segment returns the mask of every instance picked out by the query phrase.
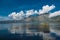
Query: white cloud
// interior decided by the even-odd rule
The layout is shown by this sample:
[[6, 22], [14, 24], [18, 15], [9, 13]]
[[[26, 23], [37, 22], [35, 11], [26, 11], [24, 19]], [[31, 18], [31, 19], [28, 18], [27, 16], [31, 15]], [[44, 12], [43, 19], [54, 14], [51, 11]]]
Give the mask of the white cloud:
[[28, 17], [33, 14], [34, 14], [34, 10], [29, 10], [27, 11], [26, 12], [26, 17]]
[[31, 15], [36, 14], [34, 13], [38, 13], [36, 9], [35, 11], [33, 10], [28, 10], [28, 12], [27, 10], [25, 14], [23, 11], [18, 12], [20, 13], [13, 12], [7, 16], [13, 19], [19, 20], [24, 18], [25, 16], [26, 18], [29, 17]]
[[25, 15], [23, 11], [18, 12], [20, 13], [12, 12], [12, 13], [8, 15], [8, 17], [18, 20], [23, 19], [24, 15]]
[[38, 11], [36, 10], [29, 10], [27, 11], [26, 12], [26, 17], [30, 17], [29, 16], [34, 14], [38, 14]]
[[7, 16], [10, 17], [14, 19], [16, 18], [16, 12], [13, 12]]
[[38, 14], [38, 12], [39, 11], [35, 10], [34, 13]]
[[60, 15], [60, 10], [53, 13], [50, 13], [49, 18], [54, 17]]
[[42, 14], [47, 13], [56, 7], [54, 5], [48, 6], [50, 5], [46, 5], [42, 7], [43, 8], [39, 10], [39, 14]]
[[13, 19], [20, 20], [20, 19], [24, 19], [25, 16], [26, 18], [30, 16], [31, 15], [36, 14], [40, 14], [38, 15], [46, 13], [50, 11], [56, 7], [54, 5], [48, 6], [50, 5], [47, 5], [43, 6], [41, 10], [38, 11], [36, 10], [31, 9], [33, 10], [27, 10], [25, 14], [23, 11], [17, 12], [19, 13], [13, 12], [7, 16]]

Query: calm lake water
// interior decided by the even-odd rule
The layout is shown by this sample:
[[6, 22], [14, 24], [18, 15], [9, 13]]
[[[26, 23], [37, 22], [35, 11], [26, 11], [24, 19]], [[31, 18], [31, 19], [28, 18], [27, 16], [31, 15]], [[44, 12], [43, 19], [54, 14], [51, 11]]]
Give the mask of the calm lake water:
[[[10, 32], [10, 33], [15, 33], [16, 32], [16, 33], [24, 33], [24, 32], [37, 32], [38, 30], [36, 28], [33, 28], [31, 29], [29, 31], [28, 26], [30, 26], [31, 27], [31, 25], [30, 25], [31, 23], [9, 23], [9, 24], [0, 24], [0, 39], [2, 37], [3, 40], [3, 36], [5, 38], [6, 35], [6, 40], [8, 38], [8, 39], [11, 39], [12, 36], [12, 40], [14, 38], [15, 39], [15, 37], [16, 37], [17, 40], [19, 38], [19, 39], [23, 39], [23, 37], [21, 38], [19, 36], [15, 36], [14, 35], [13, 36], [10, 34], [8, 32]], [[58, 33], [59, 31], [55, 31], [58, 30], [58, 27], [56, 29], [55, 26], [59, 26], [57, 24], [55, 25], [55, 24], [52, 25], [52, 24], [50, 25], [51, 26], [50, 29], [52, 31], [54, 30], [54, 32]], [[38, 40], [40, 37], [37, 37]], [[1, 30], [5, 30], [3, 32]], [[37, 26], [36, 24], [35, 26]], [[6, 30], [8, 30], [8, 32]], [[56, 39], [58, 39], [58, 37]], [[52, 29], [54, 29], [52, 30]], [[59, 37], [60, 38], [60, 36]], [[35, 37], [34, 38], [35, 39]], [[59, 25], [60, 26], [60, 25]], [[33, 29], [33, 30], [32, 30]], [[3, 35], [4, 34], [4, 35]], [[27, 38], [26, 39], [27, 39]], [[31, 38], [32, 39], [32, 38]]]
[[[13, 34], [11, 33], [16, 33], [14, 32], [19, 33], [29, 32], [28, 28], [29, 27], [25, 26], [31, 23], [25, 24], [27, 23], [10, 23], [8, 24], [0, 24], [0, 40], [2, 39], [3, 40], [42, 40], [42, 36], [41, 38], [38, 36], [23, 36], [22, 38], [20, 34]], [[34, 31], [35, 32], [36, 32], [35, 28]], [[33, 30], [32, 29], [32, 31], [33, 31]]]
[[[34, 25], [30, 25], [33, 23], [11, 23], [7, 24], [0, 24], [0, 30], [7, 30], [12, 33], [16, 33], [14, 32], [18, 33], [22, 33], [27, 32], [27, 33], [32, 32], [38, 32], [39, 31], [37, 27], [38, 27], [38, 23], [36, 26], [36, 24]], [[60, 24], [58, 23], [51, 23], [49, 26], [51, 32], [55, 32], [56, 34], [60, 34]]]
[[[31, 27], [31, 24], [32, 23], [10, 23], [8, 24], [0, 24], [0, 30], [8, 30], [12, 33], [16, 33], [14, 32], [18, 33], [31, 32], [37, 32], [38, 30], [38, 28], [35, 28], [38, 26], [36, 25], [35, 24], [36, 27], [34, 27], [34, 24], [33, 26], [32, 24], [33, 27]], [[30, 30], [29, 28], [30, 26]]]

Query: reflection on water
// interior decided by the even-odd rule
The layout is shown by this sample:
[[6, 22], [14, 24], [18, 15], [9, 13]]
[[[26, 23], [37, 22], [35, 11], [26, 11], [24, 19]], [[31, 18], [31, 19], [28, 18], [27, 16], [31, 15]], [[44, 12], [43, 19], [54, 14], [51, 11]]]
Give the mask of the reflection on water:
[[60, 23], [57, 23], [53, 22], [55, 23], [50, 23], [49, 27], [50, 25], [50, 31], [56, 33], [58, 35], [60, 35]]
[[10, 28], [11, 26], [11, 24], [0, 24], [0, 30], [4, 30]]
[[[0, 24], [0, 30], [5, 30], [5, 29], [10, 31], [12, 33], [25, 33], [38, 32], [39, 31], [37, 25], [35, 23], [35, 26], [30, 23], [12, 23], [8, 24]], [[32, 28], [32, 26], [33, 26], [33, 27]]]
[[[8, 24], [0, 24], [0, 30], [7, 30], [12, 33], [35, 33], [33, 32], [37, 33], [35, 32], [41, 32], [42, 28], [44, 26], [45, 28], [47, 27], [45, 27], [46, 25], [45, 26], [43, 25], [43, 26], [41, 24], [35, 23], [10, 23]], [[60, 34], [60, 23], [50, 23], [49, 26], [49, 28], [51, 32], [55, 32]], [[44, 31], [44, 28], [43, 29]], [[48, 28], [47, 29], [48, 31]]]

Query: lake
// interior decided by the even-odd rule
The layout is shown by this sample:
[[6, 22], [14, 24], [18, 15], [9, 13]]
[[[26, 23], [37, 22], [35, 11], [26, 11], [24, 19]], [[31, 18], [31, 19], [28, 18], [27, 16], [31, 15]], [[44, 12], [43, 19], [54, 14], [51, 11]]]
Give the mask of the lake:
[[[26, 39], [30, 40], [28, 39], [33, 40], [41, 40], [39, 39], [43, 40], [42, 37], [41, 35], [40, 37], [40, 34], [35, 35], [34, 33], [37, 33], [38, 32], [38, 28], [36, 28], [32, 25], [31, 27], [31, 23], [11, 23], [7, 24], [0, 24], [0, 39], [5, 40], [3, 39], [10, 40], [22, 40], [20, 39], [24, 40], [28, 40]], [[54, 35], [56, 38], [56, 40], [58, 39], [59, 40], [58, 38], [60, 38], [60, 36], [59, 36], [52, 34], [50, 35]], [[31, 36], [25, 36], [27, 35], [23, 33], [30, 33], [31, 35]], [[50, 26], [50, 31], [53, 27], [54, 31], [56, 28], [54, 28], [54, 24], [51, 28]], [[32, 32], [34, 34], [33, 36], [32, 36]], [[23, 36], [20, 35], [23, 34]], [[36, 24], [35, 26], [37, 26]], [[33, 27], [32, 28], [32, 26], [33, 26]], [[30, 29], [29, 30], [29, 28], [30, 28]]]

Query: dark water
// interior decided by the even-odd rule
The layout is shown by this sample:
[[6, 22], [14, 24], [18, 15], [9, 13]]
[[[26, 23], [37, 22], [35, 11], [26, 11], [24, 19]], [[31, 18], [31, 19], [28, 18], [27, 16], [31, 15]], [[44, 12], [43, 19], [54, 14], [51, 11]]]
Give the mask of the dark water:
[[6, 30], [0, 30], [0, 40], [42, 40], [42, 36], [37, 36], [39, 35], [35, 36], [27, 36], [23, 34], [23, 36], [20, 36], [20, 34], [12, 34], [10, 33]]
[[11, 23], [9, 24], [0, 24], [0, 30], [8, 30], [12, 33], [16, 32], [17, 33], [22, 33], [27, 32], [25, 33], [32, 32], [38, 32], [39, 31], [38, 24], [36, 25], [37, 24], [27, 23]]
[[[26, 36], [26, 34], [23, 32], [26, 32], [26, 27], [25, 23], [12, 23], [8, 24], [0, 24], [0, 40], [43, 40], [41, 35], [40, 37], [38, 33], [38, 35], [29, 36]], [[12, 34], [10, 30], [14, 29], [14, 27], [19, 27], [16, 29], [19, 29], [15, 32], [17, 33]], [[18, 33], [23, 33], [25, 34], [21, 34], [24, 36], [20, 36], [22, 35]]]
[[[42, 34], [40, 37], [38, 33], [38, 35], [29, 36], [26, 36], [25, 32], [28, 32], [26, 31], [27, 27], [25, 23], [12, 23], [8, 24], [0, 24], [0, 40], [43, 40]], [[56, 38], [56, 40], [60, 40], [60, 36], [55, 35], [57, 34], [51, 33], [51, 37], [52, 36]], [[17, 30], [16, 33], [13, 34], [11, 31], [13, 28], [14, 30], [14, 26]], [[32, 29], [32, 32], [36, 32], [38, 31], [34, 29], [33, 31]], [[20, 33], [24, 33], [25, 34], [21, 34], [23, 35], [22, 37]], [[27, 26], [29, 24], [28, 22]]]

